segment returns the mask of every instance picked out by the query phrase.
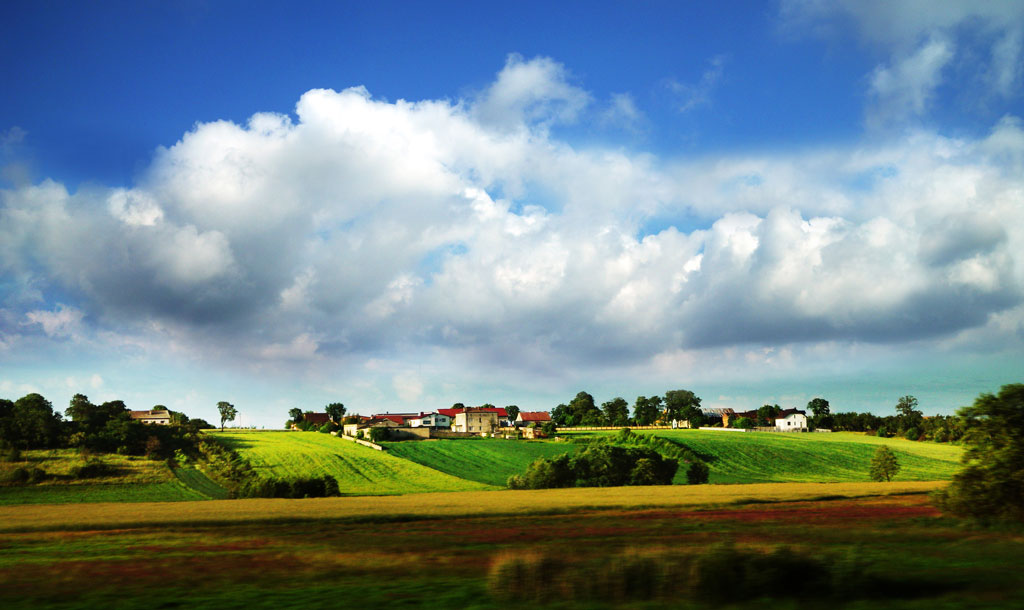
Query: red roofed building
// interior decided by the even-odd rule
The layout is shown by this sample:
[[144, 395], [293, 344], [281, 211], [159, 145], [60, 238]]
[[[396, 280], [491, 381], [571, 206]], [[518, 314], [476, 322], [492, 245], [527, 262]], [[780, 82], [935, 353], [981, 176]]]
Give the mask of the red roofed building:
[[516, 424], [524, 424], [535, 423], [540, 424], [546, 422], [552, 421], [549, 412], [520, 412], [516, 419]]

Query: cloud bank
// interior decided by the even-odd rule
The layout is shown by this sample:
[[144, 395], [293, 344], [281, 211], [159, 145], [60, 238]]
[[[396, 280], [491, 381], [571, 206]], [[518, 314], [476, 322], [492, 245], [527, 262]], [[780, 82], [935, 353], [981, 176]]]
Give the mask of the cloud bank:
[[[792, 355], [783, 346], [915, 342], [984, 350], [1020, 344], [1024, 326], [1024, 129], [1019, 117], [1005, 116], [980, 139], [952, 138], [922, 129], [871, 145], [680, 160], [601, 147], [577, 147], [552, 135], [550, 126], [601, 117], [565, 67], [550, 59], [511, 56], [490, 87], [470, 99], [387, 102], [360, 88], [306, 91], [292, 116], [261, 112], [242, 125], [224, 121], [198, 124], [170, 148], [162, 149], [131, 188], [86, 188], [73, 193], [53, 180], [0, 191], [0, 272], [8, 289], [0, 305], [1, 350], [11, 353], [36, 344], [88, 340], [98, 345], [174, 351], [230, 361], [327, 364], [392, 357], [407, 350], [465, 363], [550, 370], [611, 364], [691, 366], [691, 350], [753, 349], [755, 353]], [[921, 88], [900, 74], [920, 64], [932, 75], [946, 60], [940, 49], [875, 74], [874, 89], [914, 111], [927, 101], [900, 87]], [[414, 399], [424, 391], [419, 376], [400, 371], [394, 379], [395, 392]]]

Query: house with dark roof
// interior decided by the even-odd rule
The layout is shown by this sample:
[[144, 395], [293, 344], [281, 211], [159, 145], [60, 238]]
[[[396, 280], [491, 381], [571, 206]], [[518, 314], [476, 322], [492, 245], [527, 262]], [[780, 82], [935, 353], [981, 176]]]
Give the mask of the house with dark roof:
[[171, 423], [170, 412], [166, 410], [148, 410], [136, 411], [132, 410], [129, 413], [131, 419], [135, 421], [139, 421], [145, 424], [168, 425]]

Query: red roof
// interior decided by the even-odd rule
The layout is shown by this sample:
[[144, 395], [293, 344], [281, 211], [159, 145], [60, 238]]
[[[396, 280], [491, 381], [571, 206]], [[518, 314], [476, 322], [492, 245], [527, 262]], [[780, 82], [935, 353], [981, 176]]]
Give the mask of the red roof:
[[317, 424], [322, 425], [327, 423], [331, 420], [327, 413], [314, 413], [303, 413], [303, 421], [313, 424]]
[[546, 412], [519, 412], [519, 418], [525, 422], [540, 422], [551, 421], [550, 413]]

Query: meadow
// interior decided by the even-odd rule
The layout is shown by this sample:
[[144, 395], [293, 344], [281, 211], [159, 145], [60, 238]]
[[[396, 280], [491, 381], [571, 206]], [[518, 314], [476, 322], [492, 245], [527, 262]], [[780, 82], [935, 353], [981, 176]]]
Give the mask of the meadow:
[[[611, 489], [475, 492], [360, 498], [219, 501], [173, 504], [0, 507], [0, 606], [7, 608], [143, 608], [185, 606], [192, 608], [391, 607], [450, 608], [709, 608], [714, 603], [693, 593], [687, 573], [672, 581], [655, 570], [660, 559], [681, 555], [714, 556], [721, 545], [756, 555], [788, 548], [796, 554], [827, 558], [833, 566], [864, 565], [872, 584], [842, 596], [805, 599], [786, 597], [783, 587], [765, 587], [728, 608], [1016, 608], [1024, 604], [1024, 585], [1017, 576], [1024, 557], [1024, 539], [1019, 532], [973, 530], [940, 516], [922, 493], [823, 500], [814, 497], [924, 489], [935, 483], [862, 483], [634, 488], [628, 502]], [[502, 570], [513, 557], [550, 568], [552, 575], [511, 590]], [[738, 576], [727, 568], [714, 574], [731, 589]], [[789, 583], [814, 576], [798, 569], [785, 578]], [[195, 509], [206, 512], [206, 517], [182, 515]]]
[[514, 441], [494, 439], [472, 440], [438, 440], [426, 442], [405, 442], [383, 443], [389, 453], [457, 477], [503, 488], [509, 476], [522, 473], [538, 457], [550, 458], [576, 450], [579, 446], [570, 444], [541, 441]]
[[278, 431], [217, 431], [207, 433], [234, 450], [251, 463], [257, 472], [273, 478], [291, 478], [328, 475], [336, 478], [342, 495], [383, 495], [448, 491], [469, 491], [492, 488], [487, 485], [449, 475], [410, 461], [348, 442], [328, 434]]

